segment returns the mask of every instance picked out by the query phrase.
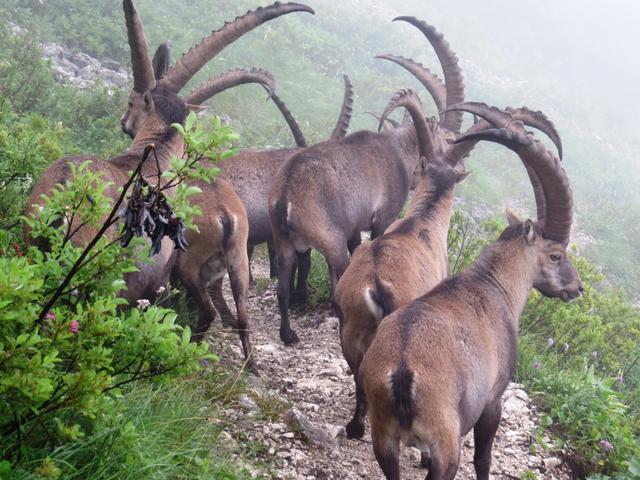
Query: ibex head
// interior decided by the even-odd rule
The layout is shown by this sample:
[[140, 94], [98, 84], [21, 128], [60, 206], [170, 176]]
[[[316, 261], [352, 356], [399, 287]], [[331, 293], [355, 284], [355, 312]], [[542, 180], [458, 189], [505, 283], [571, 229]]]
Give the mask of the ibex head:
[[579, 274], [569, 259], [567, 251], [573, 215], [573, 200], [568, 178], [558, 158], [530, 133], [526, 132], [522, 121], [515, 121], [506, 112], [481, 104], [468, 103], [456, 105], [456, 110], [471, 111], [496, 123], [506, 122], [503, 128], [494, 128], [461, 136], [455, 143], [483, 140], [499, 143], [506, 146], [518, 154], [527, 170], [534, 190], [538, 215], [537, 221], [528, 220], [522, 221], [511, 210], [506, 214], [510, 225], [502, 234], [500, 239], [505, 241], [521, 239], [520, 246], [535, 268], [533, 275], [533, 286], [545, 296], [559, 298], [565, 301], [569, 301], [579, 297], [583, 290]]
[[[452, 165], [444, 160], [444, 153], [449, 146], [443, 133], [443, 129], [437, 120], [426, 118], [422, 110], [420, 98], [413, 89], [405, 89], [398, 92], [390, 101], [379, 120], [379, 128], [382, 128], [391, 113], [398, 107], [404, 107], [414, 125], [416, 133], [420, 158], [413, 172], [412, 189], [416, 189], [419, 183], [425, 183], [424, 188], [443, 192], [453, 187], [468, 176], [468, 172], [464, 172], [464, 166], [460, 164]], [[403, 124], [408, 123], [408, 117], [404, 118]]]
[[163, 86], [159, 82], [167, 73], [170, 60], [170, 46], [168, 42], [161, 45], [157, 49], [152, 62], [149, 52], [141, 20], [132, 0], [123, 0], [123, 6], [131, 55], [134, 85], [132, 90], [129, 94], [127, 111], [121, 116], [121, 124], [122, 130], [133, 138], [141, 128], [144, 123], [151, 119], [163, 123], [165, 127], [174, 123], [182, 123], [186, 115], [186, 104], [175, 92]]
[[[170, 67], [170, 46], [168, 42], [161, 45], [157, 50], [152, 61], [150, 56], [141, 21], [132, 0], [123, 0], [129, 43], [131, 52], [134, 86], [129, 95], [128, 108], [121, 118], [121, 125], [124, 132], [133, 137], [138, 133], [143, 123], [155, 112], [154, 108], [158, 106], [157, 94], [167, 99], [174, 96], [177, 100], [180, 92], [198, 71], [210, 60], [233, 41], [262, 23], [291, 12], [305, 12], [314, 13], [312, 9], [304, 5], [291, 2], [282, 4], [278, 2], [266, 7], [260, 7], [224, 25], [221, 29], [214, 31], [180, 58], [174, 65]], [[180, 102], [198, 109], [200, 103], [223, 90], [239, 84], [253, 82], [262, 83], [272, 95], [276, 82], [269, 73], [257, 68], [248, 70], [234, 69], [210, 80], [195, 89]]]
[[565, 243], [543, 237], [545, 232], [536, 223], [529, 219], [523, 221], [509, 208], [506, 215], [510, 226], [502, 233], [500, 240], [506, 240], [516, 237], [522, 237], [522, 247], [532, 259], [532, 263], [537, 265], [535, 273], [534, 287], [544, 295], [548, 297], [557, 297], [565, 301], [569, 301], [578, 297], [583, 291], [579, 275], [568, 257]]

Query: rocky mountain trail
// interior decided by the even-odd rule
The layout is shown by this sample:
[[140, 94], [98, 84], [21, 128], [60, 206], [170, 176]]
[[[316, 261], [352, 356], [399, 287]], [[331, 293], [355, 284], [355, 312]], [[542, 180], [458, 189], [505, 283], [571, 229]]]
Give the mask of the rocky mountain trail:
[[[254, 261], [253, 270], [259, 284], [250, 291], [249, 309], [253, 325], [252, 337], [260, 376], [247, 376], [248, 394], [239, 398], [235, 405], [227, 410], [229, 426], [225, 433], [232, 447], [249, 441], [266, 462], [273, 464], [272, 478], [284, 480], [384, 479], [374, 457], [368, 428], [363, 440], [346, 439], [344, 426], [351, 418], [355, 400], [353, 378], [342, 355], [338, 333], [339, 323], [330, 308], [297, 310], [292, 311], [292, 324], [300, 338], [300, 343], [293, 347], [283, 346], [278, 335], [279, 320], [274, 281], [268, 281], [268, 267], [265, 261]], [[571, 478], [569, 467], [559, 458], [540, 447], [547, 440], [539, 427], [542, 415], [521, 385], [512, 383], [504, 394], [502, 420], [493, 448], [492, 479], [542, 478], [552, 480], [567, 480]], [[208, 337], [213, 351], [220, 356], [222, 364], [236, 371], [242, 367], [242, 356], [236, 333], [221, 328], [218, 322]], [[403, 446], [401, 460], [402, 479], [425, 479], [426, 471], [420, 467], [420, 452], [416, 449]], [[473, 464], [473, 436], [470, 432], [463, 440], [463, 452], [457, 479], [475, 479]], [[228, 285], [225, 290], [228, 303], [233, 305]]]

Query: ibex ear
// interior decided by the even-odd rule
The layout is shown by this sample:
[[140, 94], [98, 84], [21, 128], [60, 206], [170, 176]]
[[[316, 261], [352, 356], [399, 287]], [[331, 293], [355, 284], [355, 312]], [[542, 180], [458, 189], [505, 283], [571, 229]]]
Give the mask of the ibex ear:
[[510, 208], [507, 208], [505, 214], [506, 212], [506, 216], [508, 223], [510, 226], [522, 223], [524, 221], [519, 218], [514, 210]]
[[149, 112], [153, 110], [154, 108], [154, 102], [151, 91], [147, 90], [143, 95], [143, 100], [145, 108], [145, 112]]
[[531, 219], [527, 219], [524, 223], [523, 228], [523, 237], [525, 240], [527, 244], [531, 245], [535, 239], [536, 235], [535, 228], [532, 220]]
[[154, 55], [152, 63], [153, 63], [154, 75], [156, 80], [162, 79], [168, 71], [170, 64], [171, 49], [169, 41], [166, 41], [158, 47]]
[[456, 183], [459, 183], [463, 181], [470, 175], [471, 171], [457, 171], [456, 169]]

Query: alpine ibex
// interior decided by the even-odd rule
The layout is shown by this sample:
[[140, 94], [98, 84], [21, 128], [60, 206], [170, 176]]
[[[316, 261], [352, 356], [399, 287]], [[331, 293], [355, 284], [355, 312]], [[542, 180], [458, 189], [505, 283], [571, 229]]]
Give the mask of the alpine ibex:
[[[419, 159], [416, 134], [413, 125], [405, 124], [400, 127], [380, 132], [359, 131], [339, 140], [328, 141], [310, 147], [290, 158], [279, 171], [273, 183], [269, 203], [269, 210], [279, 266], [278, 297], [281, 318], [280, 339], [289, 346], [299, 340], [290, 326], [288, 311], [290, 300], [290, 278], [295, 256], [315, 247], [325, 258], [329, 266], [333, 296], [337, 282], [349, 263], [349, 255], [360, 243], [360, 231], [371, 231], [372, 239], [382, 234], [395, 219], [405, 202], [412, 183], [412, 176]], [[445, 106], [463, 101], [463, 84], [456, 57], [442, 37], [430, 26], [413, 18], [401, 17], [423, 31], [436, 51], [443, 68], [447, 94]], [[451, 112], [444, 114], [442, 128], [437, 129], [437, 142], [442, 143], [448, 134], [444, 126], [454, 128], [461, 122], [462, 112]], [[417, 74], [424, 78], [424, 69]]]
[[531, 289], [536, 287], [543, 295], [569, 301], [578, 297], [583, 292], [579, 276], [566, 252], [572, 219], [572, 196], [568, 178], [556, 157], [524, 130], [522, 122], [513, 122], [509, 129], [490, 129], [463, 136], [455, 142], [486, 140], [501, 143], [516, 152], [529, 170], [530, 179], [539, 192], [536, 196], [539, 216], [537, 222], [520, 220], [508, 212], [509, 226], [495, 243], [485, 249], [473, 265], [464, 272], [445, 280], [428, 293], [394, 312], [381, 322], [376, 336], [364, 357], [360, 370], [362, 384], [369, 406], [374, 454], [387, 479], [399, 480], [399, 442], [415, 446], [430, 457], [428, 478], [435, 480], [451, 480], [456, 476], [460, 452], [460, 438], [473, 428], [475, 445], [474, 464], [478, 480], [487, 480], [489, 476], [492, 443], [501, 418], [501, 397], [514, 371], [516, 363], [518, 321]]
[[[383, 317], [427, 292], [448, 275], [447, 234], [453, 203], [454, 186], [467, 174], [455, 172], [462, 166], [458, 162], [477, 143], [466, 141], [454, 146], [455, 154], [449, 148], [443, 162], [442, 151], [435, 151], [432, 146], [426, 155], [428, 168], [421, 171], [415, 195], [405, 217], [393, 223], [382, 236], [358, 249], [337, 285], [336, 298], [340, 320], [340, 333], [343, 352], [353, 374], [356, 387], [356, 408], [354, 416], [347, 426], [348, 438], [361, 438], [364, 432], [364, 417], [366, 413], [366, 402], [358, 375], [359, 366], [365, 353], [374, 337], [378, 326]], [[448, 107], [451, 111], [469, 110], [487, 119], [476, 123], [467, 132], [472, 133], [495, 127], [508, 128], [519, 120], [546, 133], [561, 150], [560, 137], [553, 124], [542, 112], [534, 112], [524, 107], [503, 112], [482, 104], [469, 102]], [[401, 105], [411, 111], [416, 129], [424, 131], [423, 136], [431, 131], [415, 118], [419, 113], [419, 100], [415, 95], [405, 93], [392, 101], [385, 113]], [[536, 191], [539, 196], [539, 184], [533, 179]], [[380, 119], [381, 124], [387, 119], [385, 114]], [[430, 136], [430, 142], [426, 145], [434, 145]]]
[[[220, 163], [226, 177], [230, 180], [246, 207], [249, 220], [249, 259], [254, 246], [266, 242], [269, 248], [270, 272], [272, 278], [276, 276], [277, 270], [273, 248], [272, 231], [268, 211], [268, 199], [271, 182], [277, 171], [286, 160], [307, 146], [306, 141], [295, 119], [281, 99], [273, 94], [272, 99], [284, 117], [291, 130], [295, 140], [297, 148], [290, 148], [267, 150], [246, 149]], [[353, 108], [353, 89], [350, 79], [344, 75], [345, 91], [341, 110], [330, 139], [338, 139], [344, 137], [348, 128]], [[306, 281], [311, 259], [306, 255], [299, 259], [300, 266], [296, 291], [299, 292], [299, 298], [302, 302], [306, 294]]]
[[[129, 107], [121, 119], [122, 128], [134, 138], [127, 155], [102, 163], [91, 157], [94, 162], [93, 168], [103, 172], [103, 179], [110, 184], [109, 195], [115, 199], [118, 185], [122, 185], [128, 176], [128, 172], [136, 165], [144, 148], [151, 143], [155, 144], [159, 159], [158, 163], [148, 162], [143, 174], [152, 180], [169, 167], [169, 161], [172, 156], [183, 156], [183, 140], [171, 124], [184, 122], [187, 109], [185, 101], [177, 94], [198, 70], [230, 43], [262, 23], [282, 15], [299, 11], [314, 12], [309, 8], [297, 3], [276, 4], [250, 12], [212, 33], [187, 53], [166, 72], [168, 45], [162, 45], [158, 51], [156, 62], [152, 63], [140, 18], [131, 0], [123, 0], [129, 42], [131, 50], [134, 87], [129, 96]], [[188, 261], [183, 258], [178, 259], [177, 267], [185, 283], [199, 305], [200, 319], [194, 338], [198, 338], [213, 319], [215, 310], [209, 308], [211, 301], [208, 296], [202, 294], [209, 282], [218, 280], [226, 269], [230, 273], [232, 288], [238, 312], [237, 324], [245, 356], [249, 358], [251, 350], [245, 303], [248, 283], [248, 261], [246, 253], [248, 226], [245, 209], [229, 182], [219, 177], [213, 184], [202, 184], [200, 188], [209, 189], [208, 193], [193, 199], [204, 211], [201, 222], [196, 222], [201, 233], [190, 232], [187, 237], [192, 253]], [[165, 285], [177, 255], [167, 243], [156, 256], [154, 265], [143, 265], [127, 279], [128, 290], [124, 295], [131, 302], [143, 296], [153, 299], [159, 286]], [[41, 178], [30, 198], [30, 204], [37, 203], [41, 194], [47, 192], [56, 184], [69, 179], [68, 162], [80, 163], [88, 157], [73, 157], [60, 159], [50, 167]], [[89, 227], [78, 230], [73, 242], [82, 243], [90, 232]], [[194, 262], [197, 252], [206, 252]]]
[[392, 111], [399, 106], [404, 106], [410, 113], [418, 136], [421, 160], [416, 170], [417, 182], [415, 193], [406, 214], [388, 227], [384, 234], [358, 248], [336, 287], [336, 302], [340, 323], [340, 334], [343, 353], [354, 376], [356, 387], [356, 412], [346, 429], [348, 438], [361, 438], [364, 432], [364, 417], [367, 412], [358, 371], [363, 357], [375, 335], [377, 327], [382, 318], [426, 292], [446, 277], [448, 273], [447, 238], [449, 223], [453, 208], [454, 188], [467, 174], [456, 170], [442, 160], [442, 149], [435, 144], [430, 128], [421, 109], [419, 97], [411, 90], [404, 90], [394, 97], [380, 119], [381, 125]]

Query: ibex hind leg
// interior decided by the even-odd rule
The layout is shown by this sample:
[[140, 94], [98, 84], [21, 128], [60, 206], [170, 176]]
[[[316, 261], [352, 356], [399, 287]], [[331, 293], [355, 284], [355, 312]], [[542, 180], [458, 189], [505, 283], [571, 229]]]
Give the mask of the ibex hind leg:
[[249, 262], [249, 286], [251, 287], [255, 286], [256, 283], [251, 269], [251, 264], [252, 256], [254, 252], [254, 245], [248, 244], [247, 247], [247, 255]]
[[474, 427], [474, 464], [476, 475], [478, 480], [488, 480], [491, 464], [491, 454], [493, 441], [498, 428], [501, 417], [501, 405], [500, 398], [487, 406], [478, 421]]
[[296, 253], [297, 277], [297, 285], [293, 289], [293, 274], [292, 277], [291, 284], [292, 288], [291, 301], [290, 299], [291, 304], [301, 305], [307, 303], [308, 299], [308, 287], [307, 282], [311, 266], [311, 249], [309, 249], [305, 252], [301, 253]]
[[280, 339], [287, 345], [292, 345], [299, 342], [297, 335], [292, 329], [290, 325], [289, 313], [290, 299], [290, 282], [296, 254], [293, 245], [285, 240], [277, 243], [277, 253], [279, 272], [277, 291], [279, 309], [281, 318], [280, 331]]
[[366, 397], [360, 376], [357, 372], [354, 373], [355, 387], [356, 405], [354, 415], [351, 421], [347, 424], [346, 429], [347, 438], [355, 438], [359, 439], [363, 437], [365, 429], [364, 422], [368, 407]]
[[253, 354], [250, 337], [250, 322], [246, 306], [249, 279], [248, 274], [248, 262], [235, 266], [228, 269], [232, 292], [236, 306], [237, 314], [237, 327], [245, 359], [249, 368], [257, 374], [257, 368]]
[[273, 241], [268, 241], [267, 245], [269, 260], [269, 274], [271, 279], [278, 277], [278, 270], [277, 257], [275, 247]]
[[458, 469], [460, 453], [460, 437], [458, 433], [453, 431], [444, 431], [439, 433], [438, 440], [438, 444], [434, 446], [430, 450], [431, 455], [429, 469], [426, 480], [454, 480]]
[[377, 461], [387, 480], [400, 480], [399, 446], [399, 439], [395, 432], [386, 430], [384, 426], [378, 425], [372, 419], [372, 438], [374, 453]]
[[237, 328], [238, 324], [236, 319], [228, 306], [223, 294], [223, 278], [220, 278], [212, 282], [208, 289], [210, 296], [215, 307], [220, 314], [223, 325], [232, 328]]
[[192, 340], [198, 342], [202, 341], [204, 335], [215, 318], [216, 311], [204, 284], [200, 279], [199, 270], [192, 268], [186, 265], [181, 265], [178, 271], [178, 277], [187, 290], [190, 299], [195, 302], [198, 312], [198, 322], [193, 331]]

